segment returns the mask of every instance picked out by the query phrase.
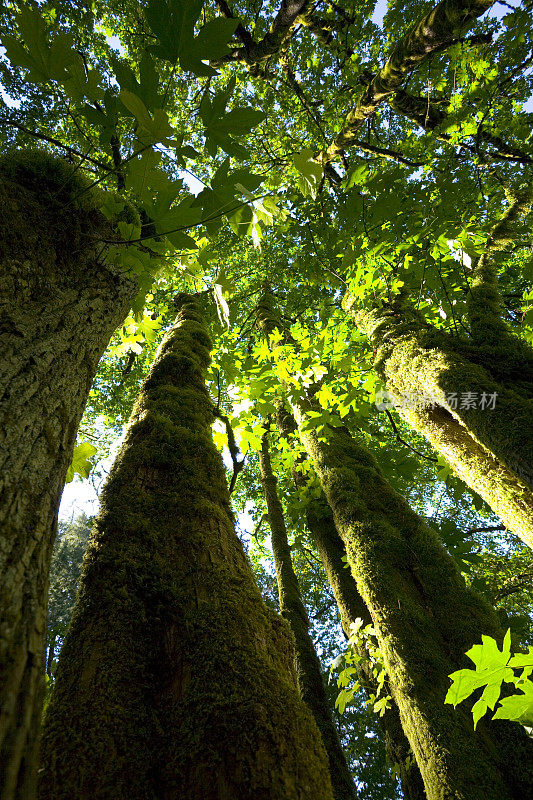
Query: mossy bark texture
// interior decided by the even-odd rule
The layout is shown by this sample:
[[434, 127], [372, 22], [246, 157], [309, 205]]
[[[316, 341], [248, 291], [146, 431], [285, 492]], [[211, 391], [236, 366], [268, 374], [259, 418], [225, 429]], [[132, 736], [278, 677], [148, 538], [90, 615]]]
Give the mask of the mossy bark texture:
[[346, 430], [334, 428], [325, 443], [313, 431], [305, 430], [308, 408], [305, 400], [292, 397], [291, 401], [302, 439], [314, 465], [333, 513], [337, 529], [345, 542], [348, 558], [356, 584], [370, 612], [386, 667], [391, 693], [399, 709], [401, 721], [420, 768], [429, 800], [519, 800], [529, 793], [533, 784], [533, 746], [520, 725], [488, 723], [474, 732], [469, 709], [461, 706], [456, 709], [444, 704], [450, 673], [467, 665], [464, 653], [485, 633], [501, 641], [502, 633], [494, 613], [481, 598], [467, 588], [452, 558], [447, 555], [436, 535], [412, 510], [384, 479], [371, 454], [355, 442]]
[[287, 621], [294, 636], [295, 644], [295, 665], [301, 695], [313, 714], [328, 756], [330, 772], [335, 800], [355, 800], [356, 795], [354, 783], [342, 748], [325, 690], [320, 663], [309, 630], [309, 619], [300, 592], [298, 580], [294, 571], [283, 511], [277, 489], [277, 480], [272, 470], [267, 433], [262, 438], [262, 448], [259, 454], [260, 473], [267, 507], [278, 587], [280, 614]]
[[[530, 795], [533, 784], [533, 743], [516, 723], [482, 722], [474, 732], [470, 709], [464, 704], [455, 709], [444, 703], [450, 673], [469, 664], [464, 654], [484, 633], [502, 641], [503, 635], [495, 614], [482, 598], [467, 588], [453, 559], [447, 554], [435, 533], [384, 479], [372, 455], [342, 427], [331, 427], [327, 438], [321, 437], [308, 425], [312, 404], [296, 387], [287, 393], [304, 447], [312, 461], [347, 552], [348, 561], [359, 592], [370, 613], [387, 671], [390, 691], [398, 707], [402, 726], [414, 753], [423, 779], [428, 800], [520, 800]], [[271, 298], [266, 291], [258, 308], [258, 323], [268, 330], [277, 326]]]
[[35, 789], [38, 732], [42, 708], [48, 575], [58, 508], [67, 469], [71, 460], [76, 432], [101, 355], [115, 329], [124, 318], [136, 290], [134, 282], [113, 270], [101, 259], [102, 239], [113, 234], [109, 225], [97, 209], [93, 197], [70, 164], [41, 152], [5, 155], [0, 164], [0, 421], [0, 800], [31, 800]]
[[[531, 392], [533, 385], [528, 377], [528, 363], [523, 354], [523, 343], [518, 340], [515, 349], [509, 334], [502, 339], [500, 350], [491, 344], [482, 349], [470, 341], [459, 340], [433, 328], [401, 299], [392, 307], [385, 306], [366, 310], [357, 309], [348, 296], [343, 303], [375, 349], [375, 368], [391, 393], [398, 398], [409, 395], [421, 397], [415, 406], [406, 405], [398, 410], [402, 417], [429, 440], [443, 454], [460, 477], [472, 488], [479, 493], [510, 529], [533, 548], [533, 403]], [[461, 395], [469, 392], [476, 393], [476, 407], [461, 407]], [[488, 395], [496, 393], [495, 408], [481, 407], [479, 400], [484, 392]], [[438, 401], [433, 409], [423, 399], [430, 395]], [[453, 394], [458, 399], [455, 403], [448, 400]]]
[[240, 541], [236, 535], [222, 460], [212, 441], [213, 407], [203, 381], [209, 360], [210, 340], [196, 299], [184, 297], [176, 325], [167, 333], [133, 410], [125, 440], [102, 493], [101, 508], [84, 563], [80, 589], [72, 623], [61, 654], [56, 683], [45, 722], [40, 800], [312, 800], [333, 800], [326, 756], [312, 715], [298, 695], [293, 664], [293, 643], [287, 624], [264, 605]]
[[[311, 498], [305, 510], [306, 522], [310, 534], [316, 546], [329, 583], [333, 590], [340, 614], [342, 626], [347, 638], [351, 636], [351, 624], [358, 618], [363, 619], [365, 625], [372, 624], [372, 617], [358, 590], [354, 579], [346, 561], [346, 548], [336, 528], [333, 514], [322, 491], [321, 496]], [[378, 719], [384, 734], [387, 757], [390, 763], [395, 765], [399, 773], [404, 800], [427, 800], [419, 768], [412, 756], [412, 751], [402, 727], [397, 706], [394, 702]], [[363, 650], [360, 654], [362, 658], [358, 665], [358, 679], [368, 692], [376, 694], [378, 687]], [[293, 415], [280, 403], [277, 415], [277, 424], [281, 434], [287, 439], [298, 429]], [[299, 470], [297, 461], [293, 469], [293, 478], [297, 487], [304, 487], [307, 482], [307, 476]]]

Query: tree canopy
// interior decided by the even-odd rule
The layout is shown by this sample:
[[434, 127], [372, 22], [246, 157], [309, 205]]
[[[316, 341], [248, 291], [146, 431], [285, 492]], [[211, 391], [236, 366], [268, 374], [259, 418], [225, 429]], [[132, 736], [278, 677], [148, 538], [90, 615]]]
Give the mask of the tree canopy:
[[[129, 313], [102, 357], [79, 430], [68, 481], [106, 468], [163, 335], [173, 322], [178, 291], [206, 295], [214, 345], [206, 383], [215, 410], [214, 441], [225, 457], [233, 504], [263, 596], [275, 607], [272, 557], [259, 469], [261, 442], [268, 432], [294, 564], [325, 671], [344, 650], [333, 596], [305, 521], [306, 508], [321, 492], [316, 470], [298, 435], [283, 436], [277, 414], [287, 395], [312, 397], [304, 429], [325, 441], [333, 429], [351, 430], [374, 456], [386, 478], [435, 529], [469, 584], [487, 599], [514, 637], [513, 651], [533, 644], [532, 614], [533, 540], [531, 396], [533, 385], [532, 119], [533, 39], [530, 3], [465, 0], [371, 2], [346, 0], [131, 0], [79, 3], [74, 0], [5, 0], [0, 16], [1, 148], [7, 160], [16, 149], [54, 152], [83, 180], [79, 193], [91, 192], [116, 232], [101, 243], [107, 261], [134, 279], [138, 290]], [[376, 730], [376, 718], [387, 704], [350, 690], [349, 674], [341, 671], [341, 736], [363, 798], [400, 797]], [[47, 672], [53, 684], [53, 664], [69, 613], [86, 521], [60, 536], [53, 574]], [[266, 290], [275, 297], [277, 324], [264, 335], [257, 309]], [[332, 677], [329, 687], [333, 702], [338, 690]], [[294, 481], [295, 465], [307, 479]]]

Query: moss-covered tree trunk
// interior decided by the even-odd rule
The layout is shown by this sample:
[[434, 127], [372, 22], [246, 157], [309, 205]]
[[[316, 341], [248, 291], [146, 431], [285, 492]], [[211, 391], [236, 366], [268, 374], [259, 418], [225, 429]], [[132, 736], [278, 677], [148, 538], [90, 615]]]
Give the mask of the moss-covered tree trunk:
[[[352, 634], [351, 624], [358, 618], [362, 619], [365, 625], [372, 624], [372, 618], [358, 590], [354, 579], [346, 561], [346, 548], [336, 528], [332, 512], [322, 491], [320, 496], [310, 498], [305, 510], [306, 522], [310, 534], [316, 546], [329, 583], [332, 588], [340, 614], [342, 626], [347, 638]], [[403, 795], [406, 800], [425, 800], [426, 796], [420, 771], [412, 753], [411, 747], [403, 731], [397, 707], [394, 702], [378, 719], [384, 734], [387, 756], [390, 763], [395, 765], [399, 773]], [[360, 653], [362, 659], [358, 664], [358, 679], [368, 692], [377, 694], [378, 686], [367, 661], [364, 651]], [[281, 434], [287, 439], [298, 429], [293, 416], [281, 403], [278, 407], [277, 424]], [[296, 486], [303, 489], [307, 483], [307, 477], [298, 467], [297, 461], [293, 469], [293, 479]]]
[[292, 639], [287, 624], [264, 605], [240, 541], [236, 536], [222, 460], [212, 441], [213, 407], [203, 381], [211, 344], [197, 301], [184, 296], [176, 325], [167, 333], [133, 410], [126, 437], [102, 494], [100, 513], [93, 530], [72, 622], [61, 655], [43, 737], [41, 800], [234, 800], [333, 800], [326, 756], [312, 715], [298, 695], [293, 665]]
[[0, 800], [31, 800], [34, 793], [37, 743], [42, 704], [48, 574], [59, 502], [76, 437], [76, 432], [99, 361], [114, 329], [123, 321], [135, 292], [135, 284], [109, 267], [102, 258], [102, 239], [111, 236], [111, 229], [71, 165], [40, 152], [4, 157], [0, 164], [0, 415]]
[[498, 279], [498, 261], [514, 242], [516, 222], [531, 210], [531, 187], [517, 192], [506, 190], [507, 206], [489, 233], [483, 252], [470, 270], [467, 298], [468, 335], [453, 336], [428, 324], [421, 314], [411, 307], [406, 296], [400, 295], [393, 302], [369, 309], [360, 309], [349, 291], [342, 304], [369, 339], [375, 354], [375, 368], [389, 390], [403, 404], [398, 410], [402, 417], [433, 444], [467, 485], [479, 493], [510, 529], [533, 548], [533, 349], [514, 332], [503, 318]]
[[[468, 342], [461, 342], [431, 327], [401, 299], [392, 307], [384, 306], [367, 310], [357, 310], [349, 297], [343, 302], [375, 350], [375, 368], [392, 395], [398, 398], [400, 415], [431, 442], [444, 456], [458, 475], [487, 502], [509, 528], [533, 548], [533, 403], [521, 369], [521, 344], [514, 364], [508, 338], [504, 340], [503, 354], [506, 358], [509, 374], [506, 380], [500, 360], [486, 356], [486, 368], [472, 359], [483, 360], [483, 355]], [[463, 400], [469, 392], [474, 396], [475, 406], [465, 407]], [[495, 395], [493, 408], [489, 402], [481, 403], [482, 394]]]
[[488, 723], [475, 732], [468, 708], [454, 709], [444, 704], [450, 673], [467, 665], [464, 653], [486, 633], [501, 641], [503, 634], [494, 613], [481, 598], [467, 588], [452, 558], [445, 552], [436, 535], [412, 510], [384, 479], [372, 456], [352, 439], [348, 432], [339, 428], [332, 429], [326, 443], [320, 441], [314, 432], [305, 429], [309, 407], [305, 400], [293, 397], [291, 401], [302, 439], [314, 465], [333, 513], [336, 526], [345, 543], [349, 562], [358, 588], [370, 612], [386, 667], [391, 693], [399, 709], [402, 726], [410, 742], [424, 780], [428, 800], [481, 800], [488, 797], [500, 800], [519, 800], [530, 792], [533, 780], [533, 745], [518, 724]]
[[297, 678], [301, 695], [312, 712], [322, 737], [328, 758], [334, 797], [338, 800], [354, 800], [356, 796], [355, 788], [339, 738], [325, 690], [320, 663], [309, 630], [309, 619], [300, 592], [298, 580], [294, 571], [283, 511], [277, 490], [277, 480], [272, 470], [267, 433], [262, 437], [262, 446], [259, 456], [261, 479], [267, 507], [278, 587], [280, 614], [288, 623], [294, 636]]
[[[530, 794], [533, 783], [533, 743], [517, 723], [486, 722], [474, 732], [470, 710], [460, 705], [456, 710], [444, 703], [451, 672], [468, 665], [464, 654], [484, 633], [502, 641], [503, 635], [495, 614], [482, 598], [467, 587], [453, 559], [445, 551], [436, 534], [386, 481], [372, 455], [353, 439], [345, 427], [330, 427], [327, 439], [320, 438], [309, 424], [312, 405], [297, 386], [287, 393], [303, 444], [313, 463], [345, 547], [356, 586], [370, 613], [387, 671], [390, 690], [399, 710], [401, 722], [422, 774], [428, 800], [521, 800]], [[257, 317], [273, 317], [272, 301], [264, 295]]]

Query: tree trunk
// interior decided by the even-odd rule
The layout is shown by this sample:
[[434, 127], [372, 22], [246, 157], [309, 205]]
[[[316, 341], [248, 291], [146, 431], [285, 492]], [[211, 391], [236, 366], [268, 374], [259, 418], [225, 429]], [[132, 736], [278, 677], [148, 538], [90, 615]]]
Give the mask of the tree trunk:
[[[372, 455], [353, 439], [345, 427], [330, 427], [327, 441], [308, 425], [311, 403], [294, 386], [287, 393], [305, 449], [313, 463], [343, 542], [357, 587], [370, 613], [387, 672], [390, 690], [399, 710], [401, 722], [422, 774], [428, 800], [520, 800], [529, 795], [533, 784], [533, 746], [522, 727], [512, 722], [484, 722], [474, 732], [471, 713], [465, 703], [456, 709], [444, 704], [450, 673], [467, 665], [464, 653], [486, 633], [501, 642], [504, 637], [495, 614], [482, 598], [467, 587], [453, 559], [446, 552], [432, 529], [419, 517], [383, 477]], [[271, 299], [265, 293], [258, 310], [258, 322], [274, 318]]]
[[296, 668], [300, 693], [313, 714], [328, 756], [333, 793], [336, 800], [356, 800], [355, 786], [339, 738], [325, 690], [320, 663], [309, 630], [309, 619], [301, 596], [297, 577], [294, 571], [283, 511], [277, 490], [277, 480], [273, 473], [270, 458], [267, 432], [262, 438], [262, 448], [259, 454], [261, 478], [267, 507], [278, 586], [280, 614], [288, 623], [294, 636], [295, 644]]
[[209, 358], [210, 341], [196, 300], [181, 296], [182, 309], [175, 326], [167, 333], [134, 407], [126, 437], [102, 494], [101, 512], [93, 528], [72, 623], [63, 646], [45, 726], [40, 800], [234, 800], [333, 800], [327, 761], [314, 720], [298, 695], [293, 666], [292, 639], [286, 623], [264, 605], [240, 541], [236, 536], [223, 463], [212, 442], [213, 407], [203, 381]]
[[[365, 603], [362, 598], [346, 561], [346, 549], [336, 527], [332, 512], [322, 491], [320, 497], [310, 499], [305, 511], [307, 527], [316, 546], [329, 583], [333, 590], [340, 614], [342, 626], [347, 638], [352, 634], [351, 625], [356, 619], [362, 618], [365, 626], [372, 623], [372, 618]], [[416, 762], [413, 758], [411, 747], [402, 728], [397, 706], [394, 702], [378, 719], [385, 736], [386, 751], [389, 762], [398, 768], [404, 800], [427, 800], [420, 771]], [[279, 404], [277, 422], [281, 434], [287, 438], [298, 429], [292, 414]], [[377, 683], [371, 671], [364, 668], [368, 663], [364, 652], [360, 652], [363, 659], [358, 665], [358, 675], [361, 685], [371, 693], [377, 694]], [[297, 487], [305, 487], [308, 478], [299, 470], [297, 461], [293, 469], [293, 479]]]
[[100, 259], [101, 239], [112, 235], [111, 227], [95, 206], [95, 201], [70, 164], [43, 153], [34, 152], [5, 158], [0, 163], [0, 343], [0, 472], [0, 746], [1, 800], [30, 800], [34, 793], [39, 730], [44, 680], [44, 655], [48, 575], [59, 502], [78, 427], [99, 360], [113, 332], [125, 316], [136, 289], [133, 281], [118, 274]]
[[327, 443], [321, 442], [313, 431], [305, 430], [308, 408], [305, 401], [292, 397], [291, 402], [304, 444], [312, 460], [333, 513], [336, 526], [345, 543], [349, 562], [359, 590], [370, 612], [387, 671], [390, 689], [399, 709], [402, 726], [410, 742], [424, 780], [428, 800], [522, 800], [533, 786], [532, 744], [521, 727], [515, 723], [485, 723], [482, 729], [474, 730], [468, 707], [454, 709], [444, 704], [450, 673], [467, 665], [464, 653], [486, 633], [501, 642], [503, 635], [494, 613], [482, 599], [467, 588], [452, 558], [447, 555], [434, 532], [422, 521], [384, 479], [371, 454], [353, 440], [345, 429], [332, 429]]
[[414, 429], [428, 440], [439, 453], [443, 455], [457, 476], [481, 496], [500, 518], [504, 525], [523, 540], [528, 545], [533, 548], [533, 494], [507, 469], [480, 445], [469, 433], [465, 427], [443, 408], [406, 408], [398, 408], [399, 415]]
[[[447, 459], [460, 477], [485, 500], [506, 525], [533, 548], [533, 403], [522, 385], [516, 384], [510, 379], [505, 384], [496, 381], [490, 372], [468, 358], [468, 342], [456, 342], [450, 337], [433, 329], [401, 302], [393, 308], [382, 307], [369, 310], [357, 310], [350, 306], [350, 299], [346, 298], [344, 304], [375, 349], [375, 368], [391, 394], [399, 398], [406, 395], [419, 396], [418, 404], [399, 409], [400, 415], [428, 439]], [[479, 401], [483, 392], [497, 394], [495, 408], [461, 408], [461, 393], [475, 392]], [[432, 409], [427, 397], [436, 398], [437, 405]], [[449, 399], [454, 392], [457, 398], [456, 409]], [[509, 348], [507, 357], [512, 370], [512, 352]], [[502, 374], [501, 364], [496, 364], [495, 370]], [[520, 360], [514, 367], [519, 371]]]

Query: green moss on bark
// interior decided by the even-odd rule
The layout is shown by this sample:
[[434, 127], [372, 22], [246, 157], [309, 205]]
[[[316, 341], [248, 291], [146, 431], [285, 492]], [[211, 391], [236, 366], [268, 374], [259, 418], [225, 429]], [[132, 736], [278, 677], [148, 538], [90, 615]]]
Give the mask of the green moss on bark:
[[383, 478], [372, 456], [342, 428], [332, 428], [327, 442], [321, 442], [314, 432], [302, 430], [308, 409], [304, 401], [292, 399], [292, 403], [302, 439], [313, 462], [334, 516], [336, 526], [344, 541], [353, 576], [372, 617], [387, 669], [390, 688], [399, 709], [403, 728], [411, 744], [424, 780], [428, 800], [481, 800], [488, 797], [500, 800], [518, 800], [526, 796], [533, 782], [532, 744], [519, 725], [489, 723], [475, 733], [468, 711], [443, 705], [449, 682], [447, 676], [457, 668], [465, 666], [464, 652], [485, 633], [501, 640], [502, 633], [494, 613], [480, 597], [467, 588], [453, 560], [447, 554], [435, 534], [410, 508]]
[[41, 151], [5, 153], [0, 160], [0, 329], [2, 344], [0, 367], [0, 470], [2, 477], [0, 512], [0, 762], [2, 766], [1, 800], [31, 799], [35, 793], [38, 735], [42, 704], [47, 582], [58, 508], [66, 472], [72, 456], [76, 432], [99, 359], [115, 329], [123, 320], [136, 291], [136, 283], [106, 263], [101, 241], [113, 236], [112, 226], [99, 211], [99, 199], [72, 165]]
[[46, 719], [40, 800], [172, 800], [180, 796], [192, 800], [295, 800], [332, 798], [327, 762], [315, 723], [297, 693], [292, 662], [292, 639], [285, 623], [265, 607], [234, 528], [223, 464], [211, 440], [212, 406], [202, 377], [209, 360], [209, 338], [197, 303], [186, 297], [175, 326], [166, 336], [133, 411], [127, 435], [102, 495], [102, 506], [84, 564], [81, 586], [72, 624], [61, 655], [56, 684]]
[[[434, 414], [424, 434], [436, 441], [447, 442], [445, 454], [468, 484], [483, 497], [508, 525], [530, 545], [532, 536], [531, 517], [533, 510], [533, 404], [521, 385], [496, 381], [489, 370], [468, 358], [469, 343], [455, 343], [452, 338], [432, 328], [402, 302], [395, 306], [360, 310], [354, 309], [348, 296], [344, 303], [376, 350], [375, 368], [393, 395], [400, 396], [408, 394], [437, 397], [442, 428], [439, 436], [430, 437], [430, 429], [435, 430], [437, 419]], [[427, 418], [427, 410], [422, 399], [413, 411], [405, 410], [406, 418]], [[476, 393], [476, 408], [461, 408], [461, 395], [468, 392]], [[496, 394], [495, 408], [483, 408], [479, 402], [483, 392], [487, 395]], [[472, 440], [470, 460], [465, 451], [465, 432]], [[456, 421], [457, 438], [454, 443], [454, 426], [445, 423], [448, 417]], [[453, 393], [457, 399], [456, 408], [447, 398]], [[516, 370], [520, 362], [520, 352], [516, 354]], [[502, 356], [507, 346], [503, 340]], [[499, 469], [491, 470], [495, 462]], [[507, 356], [512, 359], [512, 351]]]
[[283, 511], [277, 490], [277, 480], [272, 470], [267, 433], [262, 438], [262, 446], [259, 456], [261, 478], [267, 507], [278, 586], [280, 614], [288, 623], [293, 634], [295, 643], [295, 663], [300, 693], [313, 715], [321, 735], [328, 757], [334, 796], [336, 800], [355, 800], [356, 795], [355, 788], [338, 735], [326, 695], [320, 663], [309, 632], [309, 621], [306, 609], [301, 597], [298, 580], [294, 571]]

